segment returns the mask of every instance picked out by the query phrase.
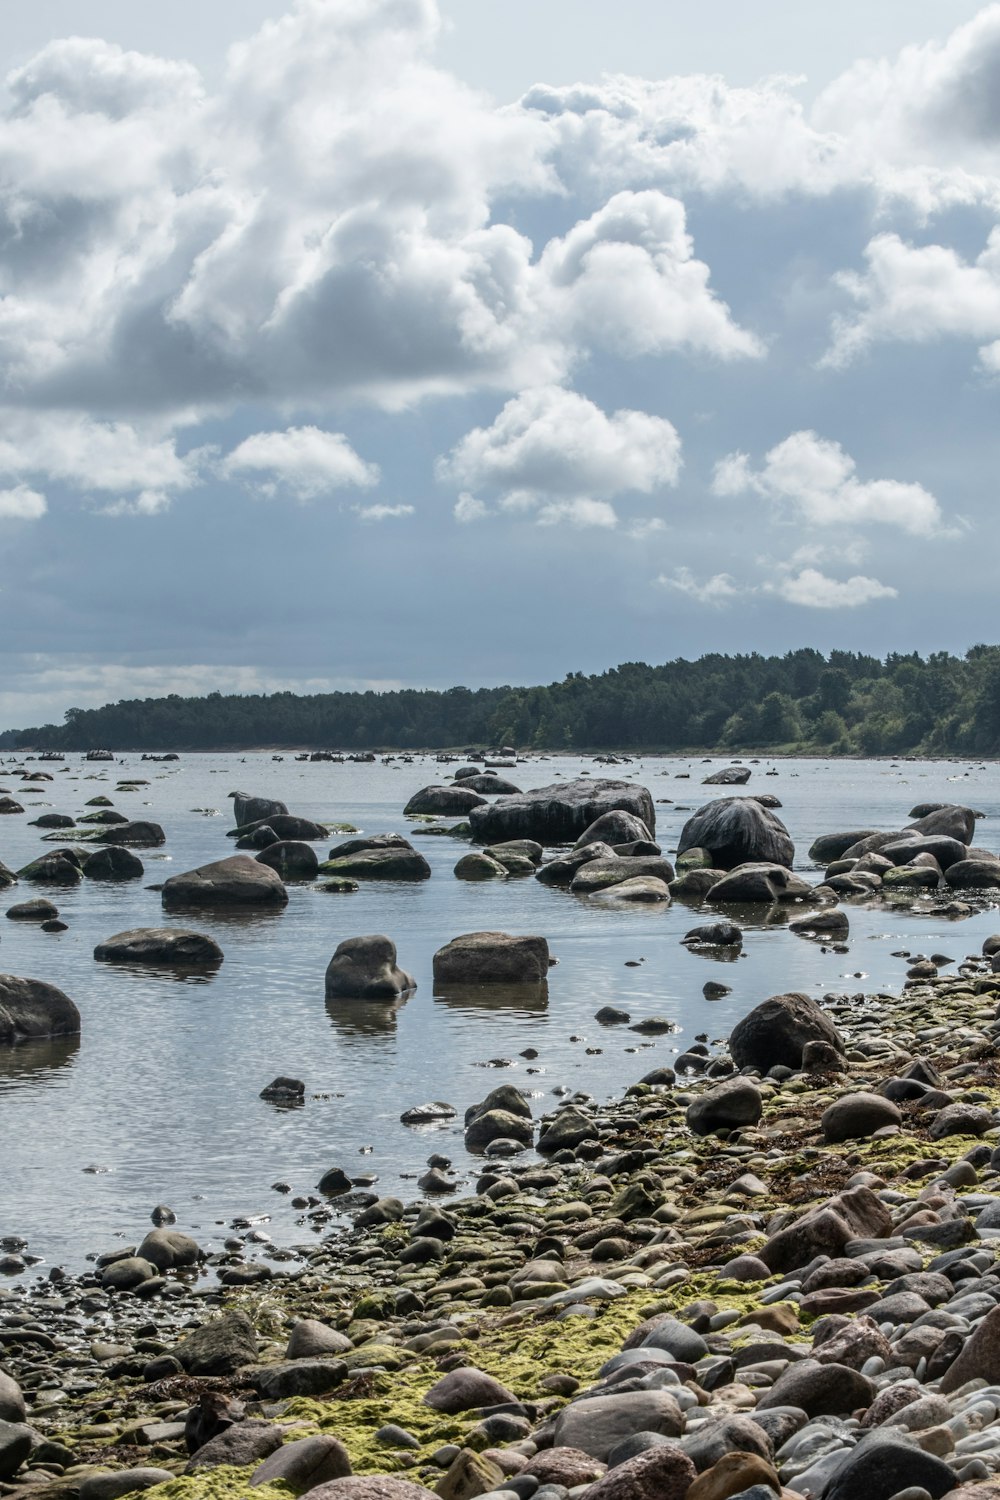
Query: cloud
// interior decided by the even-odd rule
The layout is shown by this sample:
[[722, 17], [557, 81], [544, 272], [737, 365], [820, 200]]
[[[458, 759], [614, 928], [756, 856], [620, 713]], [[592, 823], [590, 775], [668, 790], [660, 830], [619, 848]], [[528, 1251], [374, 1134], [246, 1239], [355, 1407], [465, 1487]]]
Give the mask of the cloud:
[[570, 390], [549, 386], [523, 392], [505, 405], [491, 426], [472, 429], [435, 467], [439, 480], [496, 492], [508, 509], [527, 509], [545, 499], [609, 498], [629, 491], [647, 494], [677, 484], [681, 468], [681, 441], [675, 427], [666, 419], [630, 409], [607, 414], [588, 398]]
[[130, 516], [150, 516], [159, 515], [169, 509], [171, 501], [169, 495], [162, 491], [152, 490], [143, 490], [133, 499], [121, 499], [98, 508], [98, 513], [107, 517]]
[[100, 492], [121, 497], [101, 508], [104, 514], [153, 513], [168, 507], [171, 497], [200, 483], [205, 449], [195, 449], [182, 456], [178, 453], [174, 436], [164, 435], [159, 425], [138, 426], [125, 422], [103, 422], [72, 413], [44, 414], [0, 407], [0, 476], [56, 482], [87, 493]]
[[485, 518], [490, 512], [489, 507], [477, 498], [467, 492], [463, 492], [459, 497], [453, 508], [453, 513], [457, 521], [463, 524], [469, 524]]
[[855, 575], [844, 581], [838, 581], [825, 575], [816, 568], [805, 568], [774, 583], [764, 584], [764, 591], [775, 595], [792, 604], [819, 609], [855, 608], [879, 599], [897, 598], [898, 593], [896, 589], [864, 575]]
[[595, 528], [614, 529], [619, 521], [612, 505], [605, 501], [586, 498], [577, 498], [569, 500], [553, 501], [543, 506], [538, 514], [537, 521], [538, 526], [552, 526], [567, 524], [579, 528]]
[[31, 520], [39, 518], [47, 512], [47, 503], [44, 495], [23, 485], [8, 489], [0, 489], [0, 519]]
[[389, 519], [393, 519], [405, 517], [415, 514], [415, 506], [407, 504], [388, 505], [382, 502], [367, 506], [356, 505], [352, 508], [362, 521], [379, 522]]
[[730, 454], [716, 465], [712, 483], [713, 494], [726, 498], [752, 492], [772, 502], [779, 510], [818, 526], [888, 525], [918, 537], [930, 537], [942, 532], [942, 516], [936, 497], [919, 484], [890, 480], [859, 481], [854, 460], [835, 442], [820, 437], [809, 430], [794, 433], [767, 453], [761, 470], [753, 471], [747, 454]]
[[723, 606], [744, 594], [754, 590], [738, 585], [730, 574], [723, 572], [717, 573], [699, 584], [689, 567], [679, 566], [671, 575], [661, 574], [654, 580], [657, 585], [679, 592], [701, 604], [718, 607]]
[[983, 252], [970, 264], [953, 249], [939, 244], [915, 247], [893, 233], [879, 234], [865, 248], [866, 269], [863, 273], [841, 272], [835, 279], [860, 307], [855, 316], [838, 316], [834, 321], [832, 345], [821, 363], [841, 370], [877, 342], [927, 343], [949, 336], [988, 345], [979, 352], [985, 363], [992, 368], [996, 352], [987, 343], [1000, 337], [1000, 228], [992, 229]]
[[361, 459], [343, 434], [333, 433], [310, 426], [255, 434], [242, 441], [222, 462], [219, 469], [225, 478], [252, 480], [256, 489], [270, 498], [283, 489], [301, 501], [312, 500], [335, 489], [347, 487], [368, 488], [379, 482], [380, 468]]

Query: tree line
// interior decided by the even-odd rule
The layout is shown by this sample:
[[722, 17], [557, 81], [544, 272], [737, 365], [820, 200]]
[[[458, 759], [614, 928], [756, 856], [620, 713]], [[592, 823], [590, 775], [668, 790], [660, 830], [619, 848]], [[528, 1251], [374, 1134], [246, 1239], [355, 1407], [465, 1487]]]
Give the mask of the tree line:
[[64, 722], [0, 733], [0, 750], [226, 750], [259, 746], [360, 750], [440, 749], [507, 745], [538, 750], [811, 751], [832, 754], [1000, 754], [1000, 646], [976, 645], [960, 657], [948, 653], [871, 655], [804, 648], [778, 656], [709, 654], [691, 662], [681, 658], [656, 666], [632, 661], [593, 676], [576, 672], [545, 686], [291, 694], [179, 696], [125, 700], [96, 709], [68, 708]]

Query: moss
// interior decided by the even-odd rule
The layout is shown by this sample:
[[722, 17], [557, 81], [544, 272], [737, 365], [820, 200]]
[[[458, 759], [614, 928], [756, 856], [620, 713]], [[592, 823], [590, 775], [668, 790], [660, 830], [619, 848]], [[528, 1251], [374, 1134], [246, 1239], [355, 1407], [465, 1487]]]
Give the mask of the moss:
[[[238, 1500], [247, 1494], [249, 1480], [258, 1464], [242, 1467], [224, 1465], [183, 1476], [155, 1487], [147, 1493], [157, 1496], [157, 1500]], [[255, 1487], [251, 1492], [255, 1500], [287, 1500], [296, 1493], [283, 1481]]]

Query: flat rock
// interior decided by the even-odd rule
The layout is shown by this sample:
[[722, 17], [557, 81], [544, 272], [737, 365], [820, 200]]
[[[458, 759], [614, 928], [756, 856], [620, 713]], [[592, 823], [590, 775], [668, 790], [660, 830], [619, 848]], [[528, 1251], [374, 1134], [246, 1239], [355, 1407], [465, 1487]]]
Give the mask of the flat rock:
[[246, 855], [238, 854], [171, 877], [164, 883], [161, 897], [164, 908], [168, 910], [189, 907], [211, 908], [248, 907], [270, 909], [282, 908], [288, 903], [288, 893], [277, 872]]
[[179, 928], [162, 927], [133, 929], [116, 934], [98, 945], [94, 951], [94, 959], [100, 961], [174, 966], [190, 968], [218, 966], [224, 957], [221, 947], [210, 937], [193, 931]]

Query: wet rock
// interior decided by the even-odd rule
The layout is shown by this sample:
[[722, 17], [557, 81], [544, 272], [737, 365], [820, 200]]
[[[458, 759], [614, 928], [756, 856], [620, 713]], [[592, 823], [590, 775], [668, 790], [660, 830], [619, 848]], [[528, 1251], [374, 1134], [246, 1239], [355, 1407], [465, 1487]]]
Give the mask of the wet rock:
[[822, 1364], [813, 1359], [805, 1359], [794, 1364], [780, 1375], [774, 1385], [758, 1399], [758, 1409], [764, 1411], [771, 1407], [792, 1406], [802, 1409], [811, 1417], [826, 1415], [848, 1415], [859, 1407], [868, 1408], [874, 1398], [875, 1388], [868, 1378], [848, 1366], [834, 1363]]
[[536, 872], [536, 878], [540, 884], [561, 887], [568, 887], [578, 871], [588, 863], [599, 859], [609, 860], [617, 857], [615, 850], [609, 845], [600, 842], [587, 845], [573, 850], [567, 855], [556, 858], [542, 865]]
[[35, 1437], [31, 1428], [23, 1424], [0, 1419], [0, 1481], [6, 1481], [13, 1477], [32, 1452], [35, 1442]]
[[576, 894], [584, 895], [593, 894], [641, 877], [651, 877], [662, 882], [666, 885], [674, 879], [674, 869], [668, 860], [656, 856], [622, 857], [616, 855], [612, 858], [593, 859], [584, 864], [575, 874], [570, 883], [570, 890]]
[[87, 879], [102, 881], [123, 881], [139, 879], [144, 875], [144, 867], [141, 860], [129, 849], [116, 844], [95, 851], [84, 860], [82, 868], [83, 876]]
[[465, 1144], [472, 1149], [482, 1149], [497, 1139], [511, 1139], [527, 1145], [532, 1143], [534, 1130], [530, 1106], [518, 1090], [511, 1085], [503, 1085], [493, 1091], [479, 1104], [470, 1107], [465, 1116]]
[[319, 859], [310, 844], [302, 841], [281, 838], [271, 843], [256, 856], [257, 862], [274, 869], [283, 881], [292, 880], [310, 880], [315, 878], [319, 869]]
[[752, 773], [750, 767], [731, 765], [709, 774], [702, 779], [702, 785], [745, 785], [749, 780]]
[[259, 1097], [268, 1101], [281, 1105], [300, 1105], [304, 1103], [305, 1085], [303, 1081], [282, 1075], [279, 1075], [259, 1093]]
[[537, 984], [547, 980], [549, 964], [548, 942], [540, 936], [513, 936], [504, 932], [485, 931], [465, 934], [454, 939], [435, 953], [433, 961], [434, 980], [436, 984]]
[[616, 809], [603, 814], [592, 822], [577, 839], [574, 847], [579, 849], [595, 843], [602, 843], [612, 846], [629, 844], [637, 841], [652, 842], [652, 834], [645, 822], [638, 816], [622, 809]]
[[239, 854], [171, 877], [164, 883], [161, 896], [163, 906], [167, 910], [189, 907], [210, 908], [247, 907], [273, 909], [284, 907], [288, 900], [288, 894], [278, 874], [249, 856]]
[[316, 1319], [306, 1318], [296, 1322], [291, 1331], [286, 1349], [286, 1359], [291, 1360], [322, 1357], [345, 1353], [353, 1347], [351, 1340], [340, 1331]]
[[351, 998], [370, 1000], [392, 1000], [416, 987], [416, 982], [411, 975], [397, 967], [395, 943], [383, 934], [345, 939], [338, 946], [326, 970], [325, 987], [327, 999]]
[[473, 790], [454, 784], [449, 786], [433, 785], [423, 788], [412, 796], [404, 808], [404, 816], [427, 815], [464, 817], [475, 809], [488, 806], [483, 796]]
[[137, 847], [159, 847], [166, 843], [166, 836], [162, 827], [157, 823], [145, 819], [116, 824], [94, 835], [94, 841], [102, 844]]
[[705, 1136], [719, 1130], [729, 1130], [758, 1123], [763, 1111], [762, 1096], [753, 1083], [744, 1078], [730, 1078], [699, 1095], [688, 1107], [685, 1118], [689, 1127], [696, 1135]]
[[164, 1228], [156, 1228], [146, 1235], [136, 1253], [162, 1271], [197, 1264], [204, 1256], [196, 1241], [188, 1235]]
[[655, 834], [655, 811], [649, 791], [632, 783], [588, 777], [535, 789], [517, 796], [500, 798], [491, 805], [474, 807], [469, 816], [474, 838], [484, 844], [527, 837], [544, 845], [574, 842], [603, 814], [619, 810], [631, 813], [645, 825], [647, 838]]
[[743, 942], [743, 932], [734, 922], [718, 921], [696, 927], [688, 931], [681, 941], [684, 945], [718, 947], [741, 947]]
[[320, 866], [320, 874], [363, 879], [397, 881], [420, 881], [431, 878], [431, 868], [427, 860], [409, 841], [398, 835], [388, 834], [350, 840], [331, 849], [327, 861]]
[[456, 862], [453, 873], [458, 880], [479, 881], [494, 879], [505, 879], [509, 876], [506, 866], [482, 852], [473, 852], [465, 855]]
[[848, 935], [850, 925], [848, 915], [841, 907], [831, 907], [812, 912], [805, 916], [796, 918], [789, 922], [789, 930], [801, 936], [810, 936], [827, 937], [840, 941]]
[[518, 1398], [495, 1378], [473, 1367], [461, 1367], [449, 1372], [433, 1385], [423, 1398], [424, 1404], [449, 1415], [453, 1415], [478, 1408], [517, 1402]]
[[119, 1291], [131, 1291], [157, 1276], [157, 1269], [149, 1260], [136, 1256], [126, 1256], [114, 1261], [101, 1271], [101, 1286]]
[[824, 1111], [820, 1122], [824, 1140], [829, 1143], [838, 1143], [848, 1140], [869, 1138], [875, 1131], [890, 1125], [900, 1125], [902, 1117], [896, 1105], [884, 1097], [868, 1093], [855, 1093], [837, 1100]]
[[94, 960], [114, 962], [177, 966], [186, 968], [213, 967], [223, 962], [223, 950], [211, 937], [193, 931], [177, 928], [140, 928], [118, 933], [98, 945], [94, 951]]
[[288, 813], [287, 806], [282, 801], [237, 791], [229, 794], [234, 802], [234, 815], [237, 826], [241, 828], [253, 823], [258, 823], [274, 815], [284, 815]]
[[572, 1149], [583, 1141], [596, 1138], [599, 1132], [598, 1127], [592, 1118], [577, 1108], [571, 1106], [558, 1112], [551, 1121], [544, 1123], [537, 1144], [537, 1150], [544, 1154], [551, 1154], [562, 1149]]
[[350, 1459], [345, 1446], [334, 1436], [321, 1435], [302, 1438], [283, 1445], [268, 1457], [254, 1472], [249, 1481], [251, 1487], [284, 1481], [296, 1495], [328, 1482], [352, 1474]]
[[730, 1036], [730, 1051], [737, 1068], [753, 1067], [765, 1072], [777, 1063], [797, 1070], [801, 1067], [803, 1050], [807, 1043], [813, 1041], [826, 1042], [842, 1054], [844, 1050], [842, 1039], [829, 1016], [807, 995], [795, 992], [772, 997], [760, 1004], [738, 1023]]
[[957, 1485], [956, 1475], [948, 1464], [912, 1444], [878, 1433], [872, 1433], [848, 1457], [834, 1475], [824, 1493], [824, 1500], [890, 1500], [904, 1490], [919, 1486], [937, 1500]]
[[80, 864], [62, 852], [55, 852], [45, 855], [29, 863], [17, 872], [17, 878], [31, 883], [70, 886], [78, 884], [82, 878]]
[[704, 806], [685, 823], [678, 842], [678, 857], [691, 848], [705, 849], [710, 855], [713, 868], [728, 870], [751, 863], [765, 863], [791, 868], [794, 857], [794, 845], [784, 825], [774, 812], [749, 797], [720, 798]]
[[11, 975], [0, 975], [0, 1045], [9, 1046], [35, 1039], [78, 1034], [80, 1030], [80, 1014], [75, 1004], [61, 990], [40, 980], [21, 978]]
[[17, 904], [6, 910], [6, 915], [10, 920], [40, 923], [57, 918], [59, 914], [55, 904], [43, 898], [37, 898]]
[[951, 864], [944, 877], [948, 886], [960, 889], [991, 889], [1000, 887], [1000, 861], [981, 858], [971, 858]]

